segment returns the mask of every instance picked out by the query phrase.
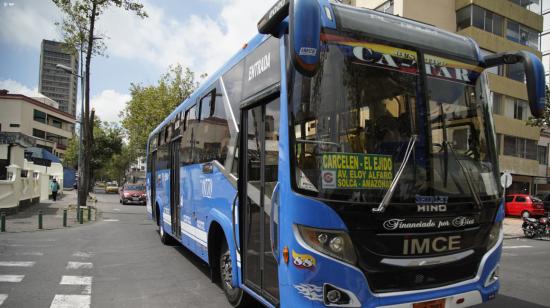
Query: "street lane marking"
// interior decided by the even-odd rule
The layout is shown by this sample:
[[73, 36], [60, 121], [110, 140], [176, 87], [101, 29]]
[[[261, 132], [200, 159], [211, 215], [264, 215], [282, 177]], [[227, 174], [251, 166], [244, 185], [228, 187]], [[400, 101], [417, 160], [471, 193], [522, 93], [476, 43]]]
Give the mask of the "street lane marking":
[[0, 266], [9, 267], [32, 267], [37, 262], [31, 261], [0, 261]]
[[63, 285], [79, 285], [84, 286], [82, 293], [83, 294], [91, 294], [92, 277], [90, 276], [62, 276], [62, 278], [60, 284]]
[[7, 298], [9, 296], [6, 294], [0, 294], [0, 306], [2, 305]]
[[93, 263], [85, 262], [77, 262], [69, 261], [66, 267], [67, 270], [72, 269], [89, 269], [93, 268]]
[[117, 222], [120, 220], [116, 219], [105, 219], [102, 221], [111, 222]]
[[116, 208], [115, 207], [114, 211], [122, 211], [120, 209]]
[[503, 246], [503, 249], [512, 249], [527, 248], [532, 248], [533, 246], [524, 245], [521, 245], [517, 246]]
[[90, 308], [91, 296], [89, 295], [60, 295], [56, 294], [51, 304], [50, 308]]
[[0, 275], [0, 282], [21, 282], [25, 276], [23, 275]]
[[87, 258], [90, 258], [92, 255], [92, 253], [82, 252], [80, 251], [78, 251], [72, 254], [73, 257]]
[[41, 252], [23, 252], [21, 253], [15, 253], [15, 255], [32, 256], [42, 256], [45, 254]]

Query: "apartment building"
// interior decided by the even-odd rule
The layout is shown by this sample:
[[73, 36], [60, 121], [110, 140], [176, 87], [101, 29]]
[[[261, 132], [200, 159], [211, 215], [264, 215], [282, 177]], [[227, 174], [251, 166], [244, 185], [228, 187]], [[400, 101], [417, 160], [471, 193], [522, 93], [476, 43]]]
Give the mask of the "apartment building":
[[0, 132], [19, 133], [33, 138], [35, 146], [43, 148], [62, 158], [67, 148], [69, 139], [73, 137], [75, 121], [75, 117], [69, 113], [59, 110], [58, 103], [46, 97], [31, 98], [20, 94], [11, 94], [6, 90], [0, 90], [0, 126]]
[[77, 83], [77, 77], [56, 67], [58, 63], [66, 66], [72, 68], [73, 72], [78, 72], [78, 57], [74, 54], [69, 53], [63, 49], [62, 43], [48, 40], [43, 40], [41, 46], [39, 74], [39, 92], [59, 103], [59, 109], [70, 114], [75, 115], [76, 111]]
[[[513, 50], [526, 50], [542, 57], [539, 47], [539, 36], [543, 29], [542, 5], [539, 0], [365, 0], [345, 0], [341, 2], [355, 6], [373, 9], [430, 24], [443, 29], [473, 38], [479, 45], [483, 54], [489, 54]], [[489, 69], [488, 79], [494, 103], [493, 113], [496, 127], [500, 167], [501, 171], [510, 171], [513, 176], [513, 183], [509, 191], [536, 193], [537, 184], [543, 185], [547, 183], [548, 151], [548, 143], [539, 142], [541, 135], [539, 128], [525, 125], [530, 115], [522, 65], [516, 64]]]

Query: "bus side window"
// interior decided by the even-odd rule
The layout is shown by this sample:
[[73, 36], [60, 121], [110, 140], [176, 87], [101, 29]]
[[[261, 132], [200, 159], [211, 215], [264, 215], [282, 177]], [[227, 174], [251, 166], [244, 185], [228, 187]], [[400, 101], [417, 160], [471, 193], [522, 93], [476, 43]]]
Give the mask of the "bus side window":
[[230, 140], [229, 125], [223, 102], [223, 98], [217, 99], [218, 88], [214, 88], [200, 100], [200, 107], [201, 111], [199, 127], [196, 132], [197, 141], [195, 144], [195, 149], [197, 156], [197, 163], [209, 162], [215, 160], [223, 164], [227, 154], [227, 148]]
[[181, 163], [185, 165], [192, 164], [193, 162], [193, 151], [195, 140], [194, 129], [197, 123], [196, 116], [196, 105], [195, 105], [185, 111], [184, 122], [184, 132], [182, 135], [182, 139], [180, 147], [181, 157]]

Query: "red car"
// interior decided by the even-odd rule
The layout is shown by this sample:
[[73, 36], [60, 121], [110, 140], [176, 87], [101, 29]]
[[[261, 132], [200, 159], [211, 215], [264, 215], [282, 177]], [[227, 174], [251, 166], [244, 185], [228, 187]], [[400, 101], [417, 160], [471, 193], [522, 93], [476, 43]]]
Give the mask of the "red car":
[[515, 216], [521, 216], [525, 218], [530, 217], [544, 216], [544, 205], [541, 199], [536, 197], [525, 194], [511, 194], [505, 196], [505, 211], [506, 215]]
[[120, 196], [120, 203], [124, 204], [141, 204], [146, 205], [146, 198], [145, 185], [141, 184], [125, 184], [120, 190], [119, 194]]

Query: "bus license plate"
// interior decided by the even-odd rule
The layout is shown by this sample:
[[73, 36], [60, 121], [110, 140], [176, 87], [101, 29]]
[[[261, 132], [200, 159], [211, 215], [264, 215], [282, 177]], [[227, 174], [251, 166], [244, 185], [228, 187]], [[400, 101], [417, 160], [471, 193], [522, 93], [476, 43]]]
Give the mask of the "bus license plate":
[[445, 308], [445, 299], [437, 299], [439, 300], [435, 300], [417, 303], [413, 304], [413, 308]]

